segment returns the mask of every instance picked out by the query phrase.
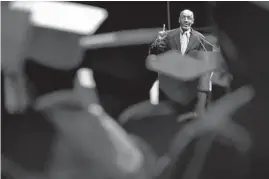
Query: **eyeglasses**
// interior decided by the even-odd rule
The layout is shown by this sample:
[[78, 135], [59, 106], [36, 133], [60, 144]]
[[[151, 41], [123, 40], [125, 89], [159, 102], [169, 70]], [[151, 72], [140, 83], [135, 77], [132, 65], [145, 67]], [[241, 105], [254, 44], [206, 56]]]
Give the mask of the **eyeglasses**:
[[191, 16], [181, 16], [180, 19], [183, 19], [186, 20], [184, 19], [191, 20], [195, 19]]

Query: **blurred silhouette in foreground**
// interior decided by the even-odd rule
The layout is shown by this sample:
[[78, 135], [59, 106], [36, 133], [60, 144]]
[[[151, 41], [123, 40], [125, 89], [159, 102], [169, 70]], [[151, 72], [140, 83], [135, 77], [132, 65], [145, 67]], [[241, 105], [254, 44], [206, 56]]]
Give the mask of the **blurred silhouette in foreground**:
[[[72, 89], [67, 86], [58, 85], [57, 90], [48, 90], [38, 97], [26, 111], [20, 114], [12, 115], [4, 119], [2, 154], [2, 170], [5, 175], [17, 178], [58, 178], [112, 178], [148, 178], [152, 175], [155, 158], [153, 152], [147, 144], [141, 139], [134, 136], [130, 136], [111, 118], [107, 115], [99, 104], [99, 100], [95, 93], [95, 84], [91, 70], [81, 69], [75, 75]], [[65, 78], [70, 80], [72, 78]]]
[[[263, 5], [246, 2], [227, 3], [219, 2], [214, 7], [214, 17], [219, 33], [219, 42], [224, 56], [234, 77], [231, 93], [211, 104], [205, 114], [198, 119], [191, 121], [185, 125], [175, 126], [173, 122], [177, 116], [177, 106], [173, 106], [155, 116], [151, 116], [146, 119], [148, 130], [142, 130], [138, 124], [133, 128], [137, 131], [126, 130], [134, 133], [138, 132], [145, 140], [128, 134], [106, 114], [99, 104], [95, 91], [95, 84], [91, 70], [87, 69], [80, 69], [74, 74], [72, 89], [60, 88], [56, 91], [52, 90], [36, 99], [23, 114], [14, 115], [4, 119], [2, 149], [2, 172], [14, 178], [26, 179], [33, 178], [92, 178], [96, 179], [111, 178], [134, 178], [145, 179], [152, 178], [153, 172], [169, 171], [167, 177], [160, 175], [161, 179], [170, 178], [173, 173], [172, 178], [193, 179], [210, 179], [221, 178], [239, 179], [268, 178], [269, 154], [268, 156], [269, 146], [265, 139], [268, 134], [268, 90], [268, 71], [266, 63], [269, 35], [269, 21], [268, 17], [269, 11], [265, 9], [267, 2]], [[156, 150], [157, 155], [163, 156], [156, 163], [156, 156], [151, 148]], [[158, 145], [163, 145], [163, 148], [154, 148]], [[152, 126], [157, 120], [159, 125]], [[168, 139], [174, 138], [171, 144]], [[145, 142], [149, 140], [150, 146]]]
[[[22, 179], [39, 178], [59, 179], [64, 178], [92, 178], [96, 179], [111, 178], [150, 178], [155, 161], [155, 157], [149, 146], [140, 138], [128, 135], [116, 122], [105, 113], [99, 102], [95, 87], [96, 87], [91, 69], [77, 69], [82, 57], [82, 49], [77, 42], [81, 35], [44, 28], [37, 28], [28, 23], [30, 31], [28, 39], [24, 33], [15, 34], [26, 40], [31, 40], [28, 54], [23, 53], [15, 57], [11, 55], [18, 52], [25, 45], [18, 42], [18, 38], [10, 38], [15, 35], [7, 28], [1, 32], [7, 43], [2, 43], [6, 48], [10, 46], [13, 50], [5, 51], [7, 57], [12, 56], [13, 63], [6, 63], [5, 68], [1, 69], [5, 78], [7, 70], [12, 70], [21, 81], [9, 80], [19, 84], [12, 86], [8, 83], [2, 83], [3, 95], [10, 94], [14, 96], [14, 88], [19, 86], [17, 95], [32, 96], [31, 100], [22, 107], [10, 113], [4, 109], [4, 114], [1, 119], [2, 123], [2, 174], [8, 178]], [[3, 25], [8, 24], [13, 27], [18, 24], [8, 18], [10, 14], [20, 18], [21, 13], [15, 13], [6, 6], [0, 7], [5, 9]], [[2, 102], [7, 101], [6, 97]]]
[[[268, 134], [268, 93], [269, 87], [268, 80], [268, 67], [266, 59], [268, 55], [268, 47], [269, 33], [268, 18], [269, 12], [268, 3], [235, 2], [227, 3], [216, 3], [212, 6], [214, 20], [216, 24], [220, 46], [223, 55], [233, 76], [233, 80], [231, 86], [231, 92], [208, 106], [206, 113], [198, 118], [187, 123], [176, 126], [176, 124], [172, 122], [177, 116], [174, 110], [167, 110], [162, 113], [158, 105], [149, 110], [153, 113], [138, 120], [133, 120], [125, 125], [127, 130], [134, 133], [142, 136], [156, 149], [156, 153], [160, 155], [167, 151], [157, 164], [159, 171], [163, 173], [159, 178], [205, 179], [226, 178], [237, 179], [268, 178], [269, 174], [268, 170], [269, 162], [269, 146], [265, 139]], [[144, 121], [142, 126], [139, 124], [139, 120]], [[170, 137], [174, 139], [169, 143]], [[249, 22], [254, 22], [250, 26]]]
[[[180, 155], [176, 164], [174, 178], [197, 178], [202, 179], [225, 178], [236, 179], [269, 178], [268, 165], [269, 167], [269, 146], [265, 139], [268, 134], [269, 125], [268, 120], [268, 91], [269, 87], [268, 80], [269, 75], [267, 61], [268, 51], [269, 29], [268, 22], [269, 24], [268, 14], [269, 15], [268, 2], [259, 4], [248, 2], [232, 2], [230, 3], [218, 2], [213, 5], [213, 15], [217, 28], [219, 36], [219, 41], [223, 55], [234, 78], [231, 85], [232, 91], [209, 106], [208, 111], [199, 119], [190, 123], [182, 130], [178, 133], [173, 146], [170, 152], [170, 157]], [[183, 148], [190, 144], [183, 153]]]

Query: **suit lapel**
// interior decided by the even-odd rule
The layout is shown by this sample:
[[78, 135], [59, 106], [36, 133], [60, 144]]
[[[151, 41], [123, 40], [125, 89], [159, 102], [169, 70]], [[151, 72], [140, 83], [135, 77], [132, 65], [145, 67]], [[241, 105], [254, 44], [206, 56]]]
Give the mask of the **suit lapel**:
[[[181, 48], [180, 33], [180, 29], [178, 28], [175, 33], [176, 33], [173, 39], [174, 47], [176, 49], [180, 52], [181, 52]], [[196, 44], [197, 38], [195, 35], [192, 34], [194, 33], [193, 30], [191, 30], [189, 42], [187, 46], [187, 48], [185, 52], [185, 54], [189, 52], [194, 45]]]
[[176, 48], [179, 52], [181, 52], [181, 48], [180, 37], [180, 30], [179, 27], [176, 31], [176, 35], [174, 37], [174, 41]]

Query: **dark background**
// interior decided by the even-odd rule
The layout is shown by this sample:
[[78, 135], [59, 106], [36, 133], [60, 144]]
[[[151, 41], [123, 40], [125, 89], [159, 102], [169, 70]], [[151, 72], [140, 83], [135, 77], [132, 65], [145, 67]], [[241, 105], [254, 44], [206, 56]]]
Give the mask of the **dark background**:
[[[109, 1], [97, 2], [81, 2], [77, 1], [76, 3], [91, 5], [103, 8], [107, 10], [109, 14], [107, 19], [101, 26], [96, 33], [101, 33], [120, 30], [127, 29], [144, 28], [161, 27], [164, 23], [168, 26], [167, 17], [167, 2], [165, 1], [153, 2], [155, 1], [131, 2], [132, 1], [124, 2]], [[192, 1], [190, 2], [170, 2], [170, 14], [171, 18], [172, 28], [178, 27], [178, 17], [181, 11], [185, 9], [189, 9], [193, 11], [195, 16], [195, 22], [194, 27], [203, 27], [209, 25], [209, 21], [207, 7], [207, 2], [198, 2]]]

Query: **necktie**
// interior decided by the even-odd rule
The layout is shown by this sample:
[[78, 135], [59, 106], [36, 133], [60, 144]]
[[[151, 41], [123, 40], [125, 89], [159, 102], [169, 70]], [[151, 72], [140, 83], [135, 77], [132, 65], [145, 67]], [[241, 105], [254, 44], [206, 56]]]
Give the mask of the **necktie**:
[[187, 33], [186, 32], [182, 34], [181, 39], [181, 53], [184, 54], [185, 54], [186, 48], [187, 50], [188, 40]]

